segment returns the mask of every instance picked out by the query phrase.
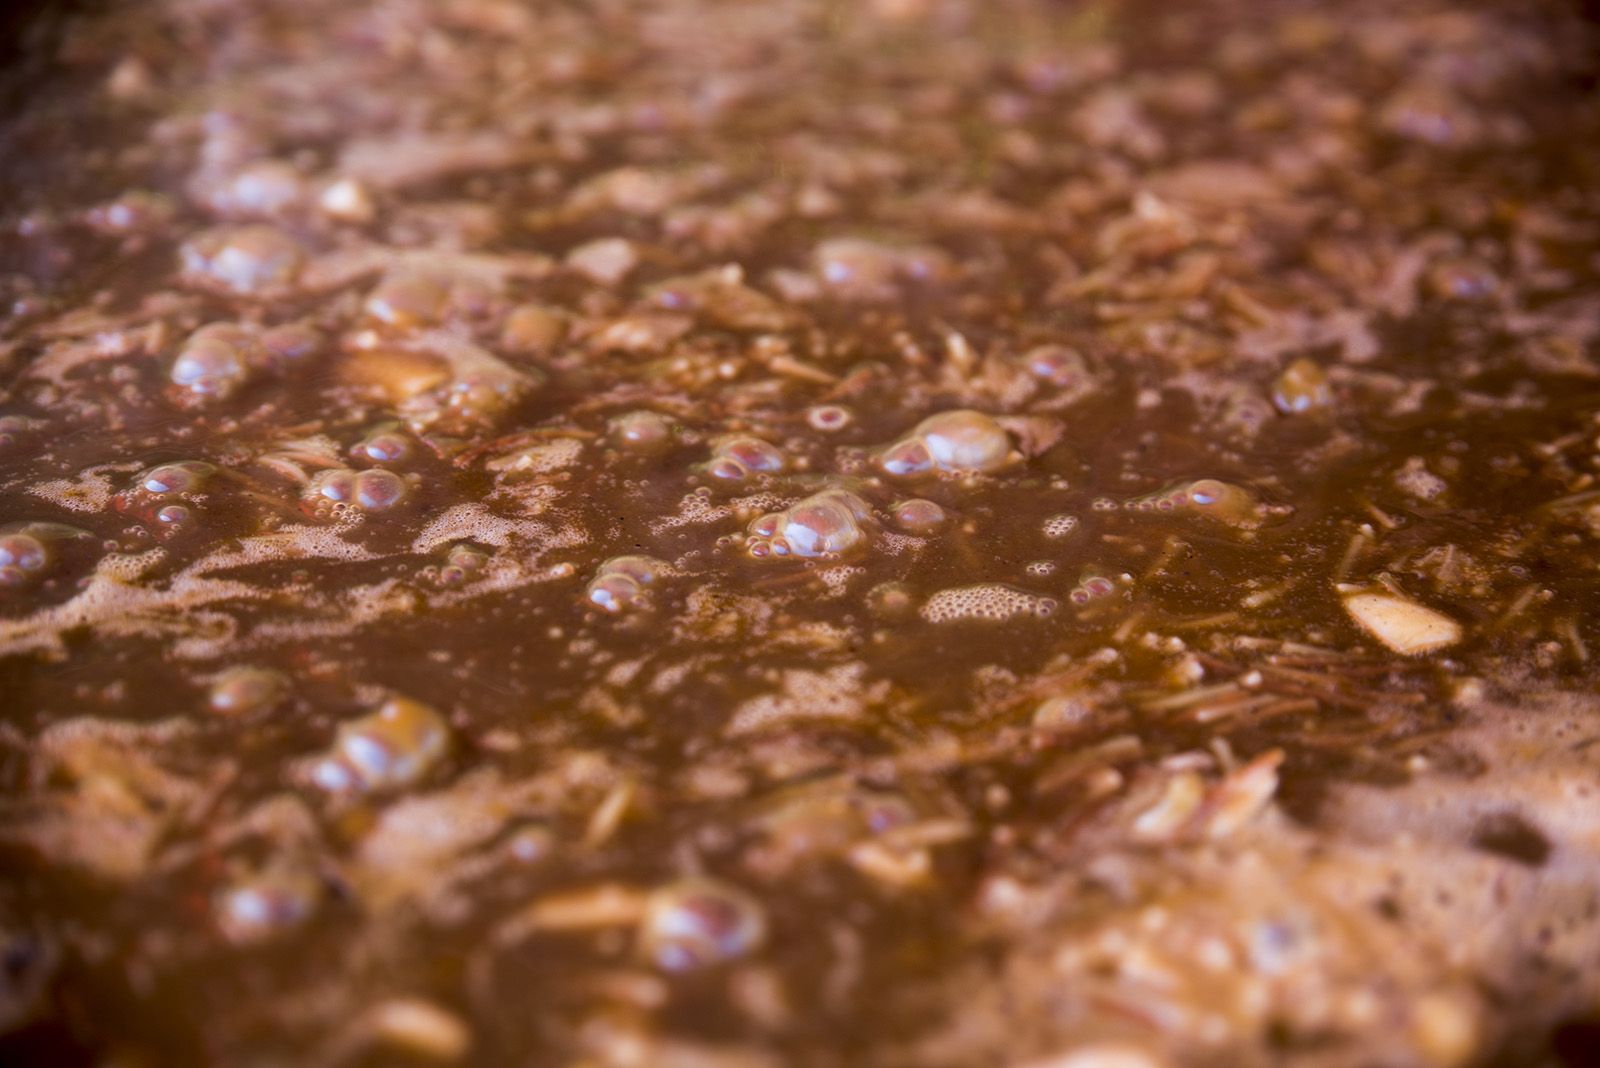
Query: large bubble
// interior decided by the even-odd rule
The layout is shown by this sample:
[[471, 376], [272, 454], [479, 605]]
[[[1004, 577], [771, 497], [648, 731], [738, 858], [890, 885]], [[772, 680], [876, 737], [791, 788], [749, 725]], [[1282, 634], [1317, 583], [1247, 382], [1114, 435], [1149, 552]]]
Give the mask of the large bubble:
[[912, 475], [934, 470], [952, 473], [982, 473], [995, 471], [1007, 465], [1013, 458], [1011, 440], [1005, 429], [990, 416], [973, 410], [962, 409], [937, 414], [922, 421], [908, 435], [884, 450], [879, 459], [884, 470], [893, 475]]
[[611, 558], [602, 563], [587, 588], [586, 595], [590, 603], [604, 611], [615, 614], [637, 606], [643, 602], [647, 588], [669, 568], [664, 562], [651, 557], [639, 555], [629, 555]]
[[173, 384], [200, 398], [225, 399], [239, 390], [252, 374], [257, 342], [247, 329], [230, 323], [213, 323], [198, 330], [189, 338], [173, 362], [169, 375]]
[[281, 231], [269, 226], [246, 226], [207, 231], [195, 237], [180, 250], [184, 270], [197, 281], [242, 295], [255, 295], [286, 287], [295, 280], [304, 261], [304, 253], [296, 241]]
[[640, 929], [640, 946], [645, 957], [666, 971], [687, 972], [738, 959], [759, 949], [765, 940], [767, 926], [764, 911], [757, 900], [741, 889], [711, 878], [698, 877], [684, 879], [660, 888], [649, 897]]
[[748, 544], [750, 554], [759, 557], [767, 556], [813, 558], [836, 556], [849, 551], [866, 540], [866, 532], [863, 525], [871, 516], [870, 508], [859, 496], [844, 490], [834, 489], [824, 491], [802, 500], [782, 511], [761, 516], [750, 524]]
[[342, 725], [330, 752], [315, 762], [310, 773], [313, 782], [332, 793], [373, 793], [402, 789], [416, 783], [446, 756], [450, 747], [450, 730], [444, 719], [430, 707], [403, 697], [393, 697], [372, 713]]
[[780, 472], [788, 465], [784, 454], [774, 446], [757, 438], [745, 435], [737, 435], [720, 439], [714, 443], [711, 457], [705, 466], [706, 472], [714, 477], [727, 480], [742, 480], [756, 473], [767, 474]]

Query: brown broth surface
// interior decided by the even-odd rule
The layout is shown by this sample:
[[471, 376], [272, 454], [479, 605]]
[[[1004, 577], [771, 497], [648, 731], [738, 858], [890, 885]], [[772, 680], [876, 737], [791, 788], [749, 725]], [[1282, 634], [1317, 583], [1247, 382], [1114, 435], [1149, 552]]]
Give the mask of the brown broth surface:
[[22, 39], [0, 138], [0, 1063], [113, 1065], [1008, 1066], [1015, 1068], [1588, 1064], [1600, 1036], [1600, 305], [1600, 33], [1567, 3], [926, 0], [459, 0], [142, 0], [88, 12]]

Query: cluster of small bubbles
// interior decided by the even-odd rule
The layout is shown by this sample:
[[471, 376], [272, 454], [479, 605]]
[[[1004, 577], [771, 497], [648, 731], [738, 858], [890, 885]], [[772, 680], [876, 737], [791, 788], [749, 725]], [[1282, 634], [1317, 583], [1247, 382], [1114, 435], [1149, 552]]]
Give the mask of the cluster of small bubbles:
[[330, 752], [315, 762], [310, 772], [311, 780], [320, 787], [335, 794], [374, 793], [402, 789], [419, 781], [449, 753], [451, 729], [435, 710], [408, 698], [394, 697], [384, 703], [375, 711], [341, 726]]
[[402, 503], [409, 494], [409, 486], [405, 480], [393, 472], [379, 468], [356, 470], [340, 468], [319, 472], [306, 487], [305, 496], [316, 514], [322, 515], [325, 509], [336, 515], [353, 506], [363, 512], [382, 512]]
[[879, 457], [880, 466], [889, 474], [903, 476], [936, 470], [951, 473], [981, 473], [994, 471], [1006, 465], [1012, 458], [1011, 440], [1004, 428], [990, 416], [973, 410], [960, 409], [937, 414], [922, 421], [905, 437], [886, 448]]
[[1091, 573], [1083, 576], [1068, 597], [1076, 605], [1086, 605], [1092, 601], [1106, 597], [1115, 591], [1116, 585], [1111, 579], [1101, 575]]
[[1037, 577], [1047, 577], [1055, 572], [1057, 566], [1055, 562], [1046, 560], [1032, 562], [1026, 566], [1026, 571], [1029, 575]]
[[1075, 350], [1065, 346], [1052, 344], [1035, 347], [1026, 354], [1024, 359], [1030, 373], [1048, 384], [1065, 389], [1070, 389], [1086, 384], [1089, 377], [1088, 369], [1082, 356]]
[[489, 560], [488, 554], [472, 546], [459, 544], [451, 547], [446, 556], [446, 561], [438, 574], [439, 581], [446, 585], [460, 585], [482, 570]]
[[924, 534], [935, 530], [944, 524], [947, 518], [945, 510], [935, 502], [926, 499], [916, 498], [897, 502], [891, 506], [890, 514], [896, 524], [906, 531], [915, 534]]
[[1250, 528], [1261, 525], [1265, 509], [1251, 492], [1237, 485], [1207, 478], [1179, 484], [1129, 502], [1128, 507], [1134, 510], [1164, 512], [1181, 511], [1204, 516], [1233, 527]]
[[870, 507], [858, 496], [843, 489], [823, 490], [781, 511], [762, 515], [750, 523], [747, 547], [750, 554], [758, 558], [770, 556], [812, 558], [835, 556], [845, 553], [864, 541], [866, 534], [863, 524], [871, 517]]
[[256, 341], [249, 331], [237, 325], [228, 323], [213, 323], [201, 328], [191, 335], [175, 359], [169, 373], [170, 381], [198, 398], [224, 399], [234, 394], [247, 382], [253, 371], [252, 358], [256, 350]]
[[138, 487], [147, 493], [155, 496], [192, 494], [200, 491], [217, 470], [216, 466], [203, 461], [175, 461], [156, 466], [142, 473], [137, 480]]
[[364, 306], [367, 314], [382, 323], [403, 329], [432, 325], [444, 317], [450, 300], [450, 291], [444, 283], [428, 275], [407, 272], [389, 275], [380, 281], [368, 296]]
[[844, 406], [828, 404], [811, 407], [806, 414], [807, 424], [816, 430], [826, 432], [836, 432], [849, 426], [854, 420], [854, 414]]
[[770, 474], [782, 471], [787, 466], [784, 454], [771, 444], [760, 439], [743, 435], [723, 437], [714, 443], [711, 456], [705, 466], [706, 472], [713, 477], [732, 481], [745, 479], [756, 473]]
[[214, 918], [225, 937], [236, 943], [258, 942], [301, 924], [314, 913], [322, 896], [322, 887], [315, 877], [300, 868], [284, 866], [270, 869], [239, 880], [219, 893], [214, 904]]
[[1117, 510], [1121, 507], [1118, 502], [1110, 498], [1100, 497], [1091, 502], [1091, 510], [1104, 512]]
[[415, 427], [432, 423], [439, 428], [461, 433], [493, 424], [525, 393], [527, 386], [526, 378], [511, 378], [498, 375], [470, 375], [452, 381], [443, 389], [442, 398], [419, 397], [412, 407]]
[[764, 910], [751, 894], [721, 881], [704, 877], [691, 877], [660, 887], [648, 897], [639, 931], [640, 950], [647, 959], [668, 972], [688, 972], [740, 959], [758, 950], [766, 940], [767, 926]]
[[1332, 401], [1332, 392], [1326, 375], [1318, 364], [1308, 358], [1301, 358], [1292, 362], [1275, 380], [1271, 393], [1274, 405], [1284, 414], [1301, 414], [1317, 409], [1327, 407]]
[[55, 546], [70, 542], [88, 543], [94, 539], [88, 532], [63, 524], [48, 522], [20, 522], [0, 527], [0, 590], [30, 585], [44, 578], [56, 561]]
[[669, 567], [664, 562], [651, 557], [639, 555], [626, 555], [611, 558], [601, 564], [586, 590], [586, 598], [593, 605], [606, 612], [615, 614], [642, 604], [647, 589]]
[[921, 611], [922, 618], [931, 624], [962, 620], [1004, 621], [1023, 616], [1046, 618], [1053, 614], [1057, 606], [1055, 599], [1022, 591], [1003, 584], [986, 583], [938, 591], [928, 599]]
[[360, 439], [352, 449], [352, 453], [356, 459], [379, 464], [400, 463], [410, 458], [415, 452], [414, 439], [396, 426], [391, 425], [377, 428]]
[[1076, 516], [1068, 514], [1060, 514], [1046, 518], [1043, 527], [1043, 533], [1046, 538], [1053, 539], [1059, 539], [1065, 537], [1077, 528], [1079, 522]]
[[609, 421], [607, 430], [610, 437], [617, 445], [641, 452], [648, 452], [662, 448], [671, 441], [673, 428], [671, 421], [658, 413], [646, 410], [638, 410], [617, 416]]
[[196, 236], [179, 250], [182, 263], [187, 274], [242, 295], [253, 295], [289, 285], [298, 274], [304, 259], [303, 249], [290, 236], [273, 227], [255, 225], [206, 231]]
[[232, 716], [266, 711], [277, 707], [289, 694], [289, 680], [283, 673], [272, 669], [250, 666], [238, 666], [224, 670], [212, 681], [207, 698], [208, 707], [215, 713]]

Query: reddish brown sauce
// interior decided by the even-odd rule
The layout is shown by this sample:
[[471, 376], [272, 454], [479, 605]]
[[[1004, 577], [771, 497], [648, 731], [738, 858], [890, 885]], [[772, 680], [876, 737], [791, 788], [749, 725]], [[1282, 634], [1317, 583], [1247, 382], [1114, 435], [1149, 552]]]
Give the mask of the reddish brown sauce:
[[1564, 3], [1045, 2], [150, 0], [82, 14], [23, 43], [32, 65], [0, 127], [0, 934], [0, 1061], [129, 1065], [1010, 1066], [1017, 1068], [1581, 1063], [1600, 999], [1600, 628], [1600, 135], [1593, 28]]

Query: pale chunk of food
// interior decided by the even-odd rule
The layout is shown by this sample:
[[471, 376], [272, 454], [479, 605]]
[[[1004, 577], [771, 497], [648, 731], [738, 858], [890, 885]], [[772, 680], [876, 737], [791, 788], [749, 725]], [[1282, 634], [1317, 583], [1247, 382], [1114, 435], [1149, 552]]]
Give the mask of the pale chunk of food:
[[1345, 609], [1360, 627], [1394, 652], [1409, 656], [1423, 654], [1447, 647], [1460, 641], [1463, 632], [1460, 624], [1447, 615], [1404, 598], [1387, 592], [1364, 592], [1344, 595], [1343, 602]]

